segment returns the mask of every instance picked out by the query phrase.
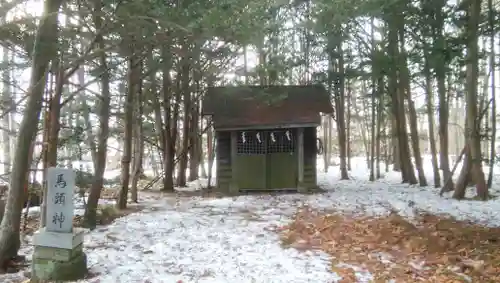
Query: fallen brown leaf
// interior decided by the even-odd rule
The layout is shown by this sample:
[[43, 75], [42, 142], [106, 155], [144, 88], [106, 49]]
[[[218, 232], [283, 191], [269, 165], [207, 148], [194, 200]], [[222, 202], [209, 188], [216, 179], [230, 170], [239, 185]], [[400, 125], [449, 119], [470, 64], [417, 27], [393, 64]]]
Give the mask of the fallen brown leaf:
[[292, 222], [285, 226], [271, 229], [280, 235], [283, 245], [301, 250], [312, 249], [320, 249], [332, 255], [332, 270], [343, 277], [344, 282], [356, 282], [353, 269], [336, 267], [339, 262], [362, 267], [372, 273], [375, 282], [385, 282], [391, 278], [399, 282], [428, 282], [445, 283], [464, 282], [464, 276], [468, 276], [473, 282], [500, 282], [500, 241], [496, 241], [500, 232], [500, 228], [489, 228], [432, 215], [422, 215], [417, 223], [411, 223], [395, 213], [383, 218], [367, 217], [355, 217], [316, 211], [308, 207], [299, 209]]

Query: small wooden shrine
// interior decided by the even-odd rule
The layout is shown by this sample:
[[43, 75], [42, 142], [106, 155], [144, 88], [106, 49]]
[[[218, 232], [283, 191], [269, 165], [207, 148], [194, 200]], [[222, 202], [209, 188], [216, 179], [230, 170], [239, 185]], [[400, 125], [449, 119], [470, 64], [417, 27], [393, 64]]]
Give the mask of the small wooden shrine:
[[316, 179], [317, 135], [316, 127], [320, 125], [321, 120], [320, 113], [333, 113], [333, 108], [328, 93], [322, 85], [307, 85], [303, 86], [238, 86], [216, 87], [209, 88], [203, 100], [203, 106], [202, 115], [211, 115], [216, 136], [216, 170], [217, 190], [232, 193], [248, 190], [296, 190], [300, 192], [304, 192], [317, 187]]

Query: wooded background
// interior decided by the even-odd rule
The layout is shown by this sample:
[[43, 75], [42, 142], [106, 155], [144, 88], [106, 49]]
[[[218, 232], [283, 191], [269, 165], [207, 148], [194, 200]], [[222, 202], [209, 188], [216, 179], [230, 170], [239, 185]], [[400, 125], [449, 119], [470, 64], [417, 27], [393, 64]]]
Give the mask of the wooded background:
[[[424, 170], [434, 171], [433, 186], [455, 191], [454, 198], [463, 199], [466, 185], [475, 183], [479, 199], [487, 200], [493, 174], [484, 175], [483, 165], [494, 166], [496, 151], [496, 91], [499, 14], [498, 1], [464, 0], [459, 2], [442, 0], [303, 0], [281, 1], [276, 0], [166, 1], [137, 1], [116, 0], [70, 1], [56, 0], [34, 1], [0, 1], [0, 42], [2, 49], [1, 139], [3, 172], [2, 178], [10, 187], [0, 237], [0, 261], [12, 255], [18, 239], [22, 206], [28, 184], [43, 183], [43, 169], [55, 165], [75, 166], [83, 180], [87, 173], [91, 185], [85, 220], [95, 227], [95, 214], [106, 170], [122, 168], [117, 206], [125, 209], [129, 190], [133, 201], [137, 201], [137, 185], [146, 167], [162, 178], [163, 190], [168, 191], [209, 174], [206, 163], [213, 163], [213, 134], [209, 119], [200, 116], [200, 99], [208, 86], [250, 84], [324, 84], [330, 92], [336, 111], [334, 117], [326, 116], [320, 130], [323, 141], [325, 168], [338, 161], [343, 179], [349, 178], [350, 162], [352, 156], [366, 156], [371, 181], [380, 178], [385, 170], [401, 171], [402, 181], [427, 186]], [[450, 178], [454, 163], [462, 154], [466, 157], [455, 185]], [[423, 168], [424, 158], [431, 159], [432, 168]]]

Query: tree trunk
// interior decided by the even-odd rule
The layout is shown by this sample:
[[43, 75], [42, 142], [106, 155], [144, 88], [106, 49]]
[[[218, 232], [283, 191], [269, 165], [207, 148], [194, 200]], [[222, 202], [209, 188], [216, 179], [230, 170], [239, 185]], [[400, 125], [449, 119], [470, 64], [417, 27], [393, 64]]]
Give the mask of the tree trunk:
[[367, 86], [363, 83], [362, 91], [363, 95], [361, 101], [363, 114], [364, 112], [368, 115], [362, 115], [361, 120], [362, 121], [360, 127], [362, 131], [363, 135], [363, 139], [366, 155], [365, 153], [367, 168], [370, 169], [371, 167], [370, 157], [371, 155], [371, 117], [371, 107], [368, 97], [372, 91], [367, 89]]
[[[208, 188], [212, 188], [213, 165], [215, 157], [215, 144], [216, 138], [215, 140], [213, 129], [212, 122], [210, 117], [207, 117], [207, 152], [207, 169], [208, 173], [207, 180], [207, 186]], [[215, 78], [213, 74], [207, 76], [207, 86], [209, 87], [213, 87], [215, 82]]]
[[493, 0], [488, 0], [488, 16], [490, 32], [491, 32], [490, 39], [490, 63], [489, 63], [491, 70], [491, 129], [490, 157], [489, 162], [489, 172], [487, 182], [488, 188], [492, 187], [494, 168], [495, 163], [496, 159], [496, 150], [495, 146], [496, 134], [496, 95], [495, 72], [495, 34], [494, 30], [495, 26], [495, 12], [493, 6]]
[[[199, 154], [199, 162], [201, 166], [201, 177], [205, 179], [208, 177], [207, 170], [205, 166], [206, 164], [205, 154], [203, 144], [203, 135], [200, 135], [198, 140]], [[199, 118], [200, 122], [198, 126], [201, 129], [205, 128], [204, 127], [204, 121], [201, 116]], [[207, 123], [207, 127], [209, 127], [209, 126]]]
[[[106, 168], [107, 152], [107, 142], [109, 134], [110, 102], [110, 76], [108, 68], [107, 57], [105, 51], [101, 51], [99, 55], [99, 70], [101, 82], [101, 95], [98, 106], [99, 124], [99, 133], [97, 137], [97, 147], [95, 163], [94, 181], [92, 183], [86, 205], [84, 217], [84, 223], [86, 227], [93, 229], [97, 226], [97, 213], [98, 203], [101, 193], [104, 181], [104, 173]], [[93, 19], [96, 30], [100, 30], [103, 24], [102, 13], [102, 0], [95, 0], [94, 5]], [[105, 46], [103, 35], [98, 34], [96, 40], [96, 45], [99, 50], [104, 50]]]
[[[85, 96], [85, 89], [83, 89], [81, 95], [78, 96], [76, 103], [81, 105], [81, 115], [84, 121], [84, 128], [86, 128], [87, 136], [86, 142], [90, 150], [91, 155], [94, 167], [94, 172], [96, 169], [97, 151], [96, 138], [93, 132], [93, 127], [92, 123], [90, 119], [90, 114], [91, 110], [87, 103]], [[85, 84], [85, 71], [82, 65], [77, 72], [78, 81], [79, 87], [84, 88]], [[78, 118], [76, 123], [80, 123]]]
[[376, 102], [377, 89], [377, 85], [376, 81], [379, 76], [376, 64], [376, 47], [374, 33], [375, 26], [374, 25], [374, 19], [375, 18], [371, 17], [370, 39], [371, 45], [372, 50], [371, 55], [372, 64], [371, 69], [371, 86], [372, 90], [371, 95], [371, 151], [370, 168], [370, 172], [369, 181], [375, 181], [375, 164], [376, 144], [375, 144], [377, 136], [376, 133], [377, 126], [376, 115], [376, 109], [378, 104]]
[[427, 51], [424, 57], [424, 74], [425, 78], [426, 98], [426, 106], [428, 122], [429, 134], [429, 138], [431, 153], [431, 160], [433, 168], [433, 175], [435, 189], [440, 187], [440, 175], [438, 163], [437, 158], [437, 148], [435, 139], [434, 126], [434, 104], [433, 102], [434, 98], [434, 94], [432, 90], [432, 82], [431, 73], [428, 60], [430, 60]]
[[419, 185], [423, 187], [427, 185], [427, 181], [425, 175], [421, 154], [419, 137], [417, 123], [417, 117], [415, 108], [414, 103], [411, 99], [410, 94], [407, 94], [407, 98], [409, 111], [410, 121], [410, 127], [412, 147], [415, 160], [415, 166], [417, 170], [418, 174]]
[[449, 98], [447, 94], [445, 83], [446, 79], [446, 69], [445, 54], [441, 51], [446, 49], [446, 45], [443, 33], [444, 31], [444, 20], [445, 16], [443, 10], [446, 0], [440, 0], [437, 2], [433, 3], [435, 14], [435, 20], [431, 22], [433, 23], [433, 30], [434, 46], [432, 56], [433, 61], [435, 61], [435, 69], [437, 84], [439, 99], [439, 136], [440, 142], [439, 146], [440, 158], [440, 167], [443, 172], [443, 179], [446, 180], [450, 178], [449, 151], [449, 137], [448, 133], [449, 115]]
[[385, 139], [384, 146], [384, 155], [385, 167], [385, 171], [386, 173], [389, 172], [389, 165], [390, 161], [389, 152], [390, 145], [392, 141], [392, 138], [389, 138], [388, 131], [388, 122], [387, 115], [384, 122], [383, 131]]
[[[180, 99], [180, 91], [176, 90], [173, 105], [173, 112], [172, 109], [172, 96], [171, 98], [172, 86], [170, 74], [172, 66], [172, 55], [169, 49], [168, 41], [162, 48], [162, 56], [163, 60], [162, 69], [162, 92], [164, 112], [164, 134], [165, 142], [163, 158], [163, 165], [165, 173], [164, 174], [162, 191], [167, 191], [171, 192], [174, 191], [174, 180], [175, 158], [175, 146], [177, 138], [177, 120], [179, 115]], [[179, 81], [179, 76], [177, 76], [177, 85]]]
[[381, 128], [383, 121], [383, 115], [384, 105], [383, 101], [384, 101], [383, 97], [384, 85], [384, 80], [383, 76], [379, 76], [378, 80], [377, 81], [377, 94], [378, 98], [377, 111], [377, 122], [376, 120], [377, 125], [376, 146], [376, 178], [379, 179], [381, 178], [380, 164], [381, 154], [380, 155], [381, 149]]
[[[398, 81], [398, 70], [404, 67], [401, 63], [400, 55], [398, 48], [398, 28], [404, 24], [403, 16], [396, 11], [391, 10], [388, 17], [388, 55], [392, 60], [389, 65], [389, 92], [391, 96], [391, 107], [395, 122], [399, 153], [399, 157], [401, 164], [401, 170], [403, 182], [407, 182], [411, 184], [416, 184], [417, 181], [411, 160], [408, 136], [406, 127], [406, 123], [404, 99], [404, 89], [402, 86], [401, 81]], [[401, 7], [394, 7], [398, 10], [401, 10]]]
[[371, 144], [370, 159], [370, 171], [369, 180], [371, 181], [375, 181], [375, 159], [376, 143], [375, 145], [376, 139], [376, 128], [377, 130], [376, 123], [377, 125], [376, 116], [376, 110], [377, 106], [376, 99], [376, 88], [375, 75], [376, 74], [372, 73], [372, 82], [371, 105], [371, 139], [370, 146]]
[[400, 172], [401, 170], [401, 163], [400, 152], [398, 142], [398, 131], [396, 122], [396, 118], [395, 118], [393, 113], [391, 113], [391, 143], [392, 159], [393, 167], [393, 171]]
[[[408, 68], [407, 57], [406, 51], [404, 47], [404, 25], [401, 25], [399, 30], [400, 46], [400, 61], [401, 59], [400, 67], [400, 77], [401, 91], [407, 101], [408, 105], [410, 125], [411, 140], [415, 164], [418, 174], [419, 185], [423, 187], [427, 185], [427, 181], [425, 175], [421, 154], [420, 147], [420, 138], [418, 133], [417, 116], [414, 103], [412, 99], [410, 85], [410, 76]], [[411, 159], [407, 162], [411, 165]], [[409, 170], [413, 170], [412, 165]]]
[[44, 168], [52, 167], [57, 165], [58, 141], [60, 126], [61, 103], [61, 99], [63, 91], [64, 83], [64, 76], [65, 76], [63, 68], [61, 68], [62, 64], [62, 57], [58, 60], [53, 60], [53, 66], [52, 64], [53, 71], [57, 74], [55, 88], [53, 95], [49, 101], [49, 115], [48, 136], [46, 162]]
[[131, 201], [137, 203], [138, 201], [138, 182], [143, 174], [143, 168], [144, 142], [144, 138], [142, 121], [143, 113], [143, 106], [142, 81], [141, 78], [138, 84], [136, 93], [137, 97], [137, 103], [135, 103], [135, 113], [134, 117], [140, 117], [135, 122], [133, 128], [133, 157], [132, 172], [131, 195]]
[[132, 153], [132, 145], [134, 117], [134, 105], [138, 90], [137, 89], [141, 79], [141, 67], [140, 58], [131, 50], [128, 62], [128, 87], [125, 104], [125, 122], [123, 152], [121, 164], [121, 187], [117, 199], [116, 207], [119, 209], [125, 209], [127, 205], [130, 177], [130, 169]]
[[374, 17], [371, 17], [370, 24], [371, 25], [370, 32], [370, 37], [372, 52], [371, 54], [372, 58], [372, 63], [371, 67], [372, 71], [372, 133], [372, 156], [370, 172], [370, 179], [373, 180], [381, 178], [380, 165], [380, 139], [381, 131], [380, 133], [382, 119], [383, 103], [384, 78], [379, 66], [377, 66], [378, 61], [377, 56], [378, 55], [377, 45], [375, 41], [375, 26]]
[[[157, 71], [153, 70], [150, 75], [150, 80], [149, 87], [145, 89], [149, 91], [149, 97], [151, 97], [152, 106], [154, 115], [154, 130], [157, 136], [158, 146], [160, 150], [161, 160], [165, 158], [164, 156], [166, 144], [165, 142], [166, 130], [164, 129], [166, 122], [162, 121], [162, 108], [161, 110], [162, 103], [160, 102], [156, 79]], [[149, 68], [154, 68], [152, 67], [155, 63], [151, 52], [148, 58], [148, 64]], [[153, 146], [151, 146], [151, 154], [152, 161], [154, 157], [153, 150]], [[171, 115], [168, 110], [166, 115]], [[164, 107], [170, 107], [168, 105]]]
[[[200, 132], [200, 114], [200, 98], [203, 92], [202, 85], [203, 74], [201, 69], [200, 60], [199, 56], [197, 56], [193, 73], [193, 79], [195, 86], [195, 96], [191, 110], [191, 114], [190, 137], [190, 141], [191, 145], [189, 149], [189, 181], [194, 181], [199, 179], [199, 175], [200, 167], [204, 168], [204, 164], [202, 162], [202, 148], [201, 143], [202, 135]], [[199, 46], [196, 46], [195, 49], [196, 54], [199, 54]]]
[[[186, 177], [188, 162], [189, 141], [190, 131], [191, 111], [192, 101], [191, 103], [190, 77], [190, 57], [184, 56], [181, 60], [181, 90], [183, 98], [183, 115], [182, 129], [183, 127], [182, 135], [182, 139], [181, 150], [179, 156], [179, 162], [177, 178], [177, 187], [185, 187], [187, 181]], [[184, 54], [187, 54], [189, 51], [189, 46], [187, 42], [184, 42]]]
[[[152, 145], [151, 144], [148, 148], [148, 154], [150, 158], [151, 168], [152, 166], [153, 176], [155, 177], [160, 175], [160, 168], [159, 168], [157, 160], [155, 156], [157, 152], [161, 152], [159, 150], [155, 150], [155, 147]], [[161, 157], [160, 158], [161, 160]]]
[[30, 160], [29, 151], [30, 145], [34, 142], [37, 130], [46, 80], [46, 73], [50, 62], [56, 55], [58, 23], [57, 18], [59, 9], [63, 1], [61, 0], [46, 0], [44, 3], [44, 8], [42, 16], [40, 19], [35, 39], [32, 60], [31, 76], [29, 88], [29, 94], [26, 107], [24, 111], [17, 141], [12, 173], [10, 177], [10, 188], [5, 207], [5, 213], [0, 225], [0, 265], [4, 266], [5, 262], [11, 258], [16, 256], [20, 246], [20, 237], [19, 233], [24, 189]]
[[329, 152], [331, 148], [330, 146], [331, 140], [329, 140], [328, 133], [328, 129], [331, 125], [330, 121], [330, 117], [326, 116], [324, 116], [322, 120], [323, 128], [323, 145], [324, 143], [323, 150], [323, 157], [324, 173], [327, 173], [330, 165], [330, 156]]
[[346, 83], [347, 89], [347, 103], [346, 124], [346, 139], [347, 143], [346, 147], [347, 157], [347, 170], [350, 171], [352, 170], [352, 156], [351, 141], [352, 143], [351, 136], [351, 118], [352, 114], [351, 110], [352, 102], [351, 97], [352, 91], [351, 84], [349, 81]]
[[[4, 157], [4, 163], [3, 170], [4, 174], [10, 174], [11, 168], [11, 137], [10, 139], [11, 131], [11, 117], [10, 113], [8, 114], [3, 114], [3, 125], [4, 129], [2, 135], [2, 146]], [[11, 83], [10, 72], [9, 68], [5, 68], [2, 73], [3, 86], [2, 95], [3, 104], [4, 112], [8, 111], [12, 108], [13, 104], [13, 99], [11, 91]], [[9, 50], [5, 47], [3, 47], [3, 57], [2, 59], [4, 66], [8, 66], [10, 58], [9, 57]]]
[[202, 145], [202, 141], [200, 139], [200, 152], [199, 150], [200, 156], [199, 155], [200, 160], [200, 164], [201, 178], [206, 179], [208, 177], [207, 170], [205, 164], [205, 158]]
[[[17, 133], [18, 128], [17, 123], [15, 119], [18, 108], [16, 104], [17, 98], [18, 100], [17, 93], [10, 87], [11, 93], [11, 105], [9, 109], [11, 110], [9, 114], [10, 126], [9, 128], [12, 133]], [[12, 163], [14, 156], [15, 147], [17, 138], [17, 134], [16, 136], [10, 136], [9, 153], [10, 151], [9, 162], [9, 176], [12, 168]], [[12, 68], [9, 73], [10, 74], [9, 78], [13, 85], [17, 84], [15, 69]], [[10, 52], [11, 57], [10, 62], [14, 62], [16, 56], [14, 52]]]
[[212, 175], [213, 170], [213, 166], [215, 157], [215, 147], [214, 142], [215, 142], [213, 130], [212, 126], [210, 125], [211, 121], [207, 119], [207, 127], [208, 125], [207, 134], [207, 160], [208, 158], [207, 165], [208, 174], [207, 179], [207, 187], [209, 188], [213, 187], [211, 185], [212, 179], [213, 173]]
[[340, 178], [344, 180], [349, 179], [346, 160], [347, 154], [346, 136], [345, 113], [345, 77], [344, 62], [342, 44], [342, 32], [337, 26], [333, 32], [329, 35], [328, 42], [329, 58], [330, 62], [329, 85], [334, 85], [334, 96], [336, 115], [336, 122], [339, 148], [340, 166]]
[[191, 111], [192, 119], [191, 117], [190, 131], [189, 140], [190, 138], [189, 157], [189, 176], [188, 181], [194, 181], [199, 178], [200, 158], [200, 151], [199, 140], [200, 136], [199, 131], [199, 114], [200, 116], [198, 102], [194, 100], [193, 106]]
[[[353, 93], [352, 98], [352, 106], [355, 113], [359, 120], [359, 123], [357, 123], [360, 132], [363, 144], [363, 151], [364, 151], [367, 163], [367, 168], [371, 167], [370, 166], [369, 161], [369, 144], [367, 136], [367, 128], [368, 128], [366, 124], [365, 118], [362, 114], [361, 116], [361, 111], [358, 105], [357, 100], [358, 97]], [[363, 83], [361, 93], [366, 95], [366, 90], [364, 85]], [[364, 103], [362, 103], [363, 108], [366, 108], [365, 107]], [[362, 110], [365, 111], [365, 109]]]
[[[347, 156], [346, 136], [345, 117], [345, 95], [344, 80], [345, 82], [344, 65], [342, 55], [340, 55], [339, 64], [338, 68], [340, 76], [340, 80], [338, 88], [338, 92], [339, 96], [338, 100], [337, 113], [336, 111], [337, 116], [336, 123], [337, 121], [338, 140], [339, 144], [340, 166], [341, 179], [345, 180], [349, 179], [347, 168], [346, 156]], [[341, 46], [338, 46], [339, 52], [341, 54]]]
[[466, 70], [466, 134], [469, 151], [457, 183], [453, 197], [459, 199], [463, 198], [469, 175], [472, 179], [476, 186], [477, 197], [482, 200], [487, 200], [489, 196], [484, 174], [482, 169], [481, 150], [480, 125], [482, 119], [478, 119], [478, 98], [477, 94], [478, 62], [478, 28], [481, 6], [481, 0], [476, 0], [468, 2], [468, 18], [466, 28], [467, 48], [466, 63], [467, 61]]

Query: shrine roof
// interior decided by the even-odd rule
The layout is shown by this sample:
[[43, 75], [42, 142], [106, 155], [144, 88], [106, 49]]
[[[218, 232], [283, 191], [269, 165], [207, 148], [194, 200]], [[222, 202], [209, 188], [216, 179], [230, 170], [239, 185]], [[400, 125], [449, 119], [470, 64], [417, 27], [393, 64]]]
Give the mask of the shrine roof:
[[236, 86], [214, 87], [208, 88], [207, 92], [203, 99], [202, 110], [202, 115], [211, 115], [215, 129], [236, 129], [265, 127], [269, 128], [293, 125], [319, 125], [320, 121], [320, 113], [333, 113], [333, 109], [328, 92], [322, 85], [288, 85], [286, 86]]

